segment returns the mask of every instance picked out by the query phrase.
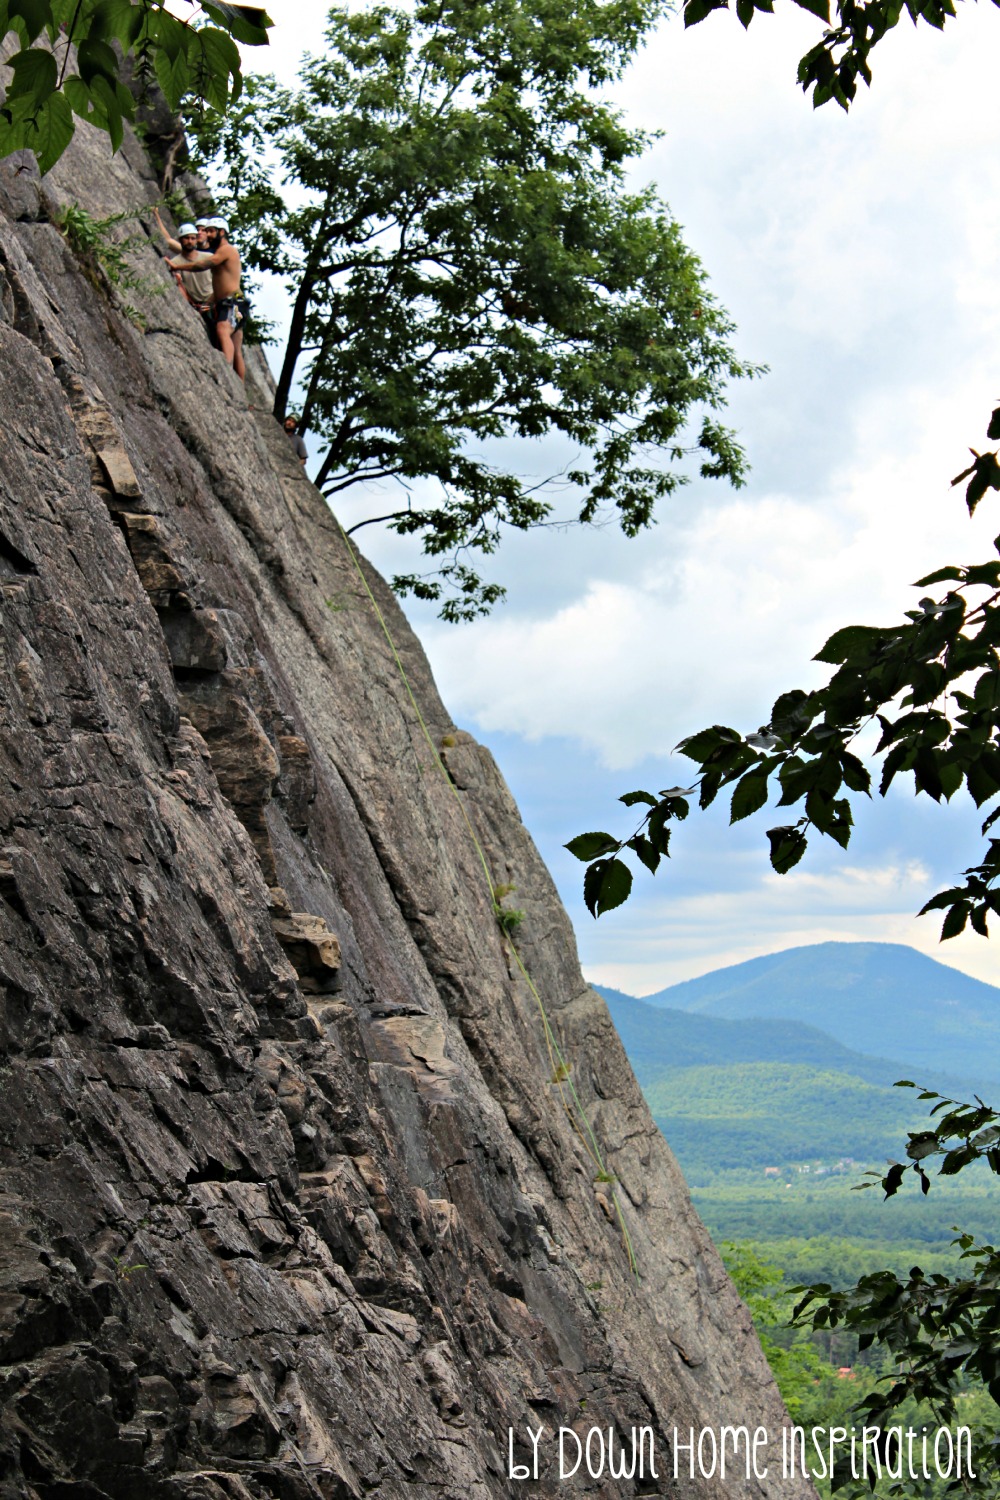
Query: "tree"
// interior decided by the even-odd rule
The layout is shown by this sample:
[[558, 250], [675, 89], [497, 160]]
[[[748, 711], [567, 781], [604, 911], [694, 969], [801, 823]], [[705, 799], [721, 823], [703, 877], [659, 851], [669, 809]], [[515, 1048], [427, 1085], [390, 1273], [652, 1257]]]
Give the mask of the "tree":
[[[892, 1454], [893, 1431], [905, 1402], [925, 1402], [940, 1425], [966, 1420], [963, 1398], [971, 1382], [987, 1390], [994, 1404], [991, 1422], [977, 1433], [976, 1477], [955, 1488], [964, 1493], [995, 1495], [999, 1474], [996, 1406], [1000, 1406], [1000, 1249], [975, 1243], [971, 1235], [958, 1235], [965, 1274], [953, 1278], [912, 1268], [906, 1279], [886, 1270], [862, 1277], [855, 1287], [835, 1293], [827, 1283], [806, 1288], [794, 1311], [797, 1325], [819, 1329], [843, 1326], [858, 1337], [861, 1350], [878, 1343], [892, 1355], [891, 1375], [858, 1403], [866, 1422], [881, 1429], [880, 1460], [899, 1468]], [[908, 1172], [916, 1177], [924, 1194], [930, 1190], [929, 1165], [937, 1161], [939, 1176], [952, 1176], [978, 1163], [985, 1163], [993, 1174], [1000, 1174], [1000, 1114], [978, 1100], [971, 1105], [950, 1100], [930, 1090], [921, 1090], [919, 1098], [932, 1103], [933, 1128], [908, 1133], [905, 1162], [893, 1162], [879, 1181], [887, 1199], [898, 1193]], [[901, 1496], [915, 1493], [906, 1479], [879, 1492]], [[899, 1087], [916, 1087], [906, 1080]], [[867, 1493], [867, 1484], [855, 1492]]]
[[[439, 562], [436, 574], [394, 578], [397, 589], [444, 602], [444, 616], [464, 619], [488, 608], [504, 591], [479, 579], [468, 556], [494, 552], [504, 528], [524, 530], [547, 522], [558, 489], [575, 521], [595, 522], [611, 511], [629, 536], [651, 523], [656, 503], [684, 481], [676, 466], [691, 450], [701, 454], [700, 474], [742, 483], [744, 455], [714, 414], [724, 402], [724, 380], [756, 373], [730, 347], [731, 325], [708, 291], [703, 270], [653, 190], [628, 192], [623, 173], [647, 145], [596, 92], [617, 78], [658, 10], [658, 0], [581, 0], [569, 7], [546, 0], [425, 0], [414, 9], [331, 10], [325, 55], [306, 63], [298, 92], [265, 80], [252, 84], [243, 106], [199, 134], [216, 194], [237, 229], [250, 266], [286, 277], [293, 310], [274, 406], [280, 418], [298, 387], [302, 405], [300, 430], [311, 429], [326, 448], [316, 481], [329, 497], [365, 480], [398, 484], [400, 499], [369, 518], [423, 538], [424, 551]], [[509, 464], [503, 444], [516, 440], [524, 465], [541, 463], [540, 441], [551, 435], [575, 456], [558, 476], [524, 478]]]
[[[166, 0], [0, 0], [0, 41], [12, 33], [20, 44], [7, 61], [12, 73], [0, 113], [0, 158], [25, 149], [34, 152], [42, 175], [56, 163], [75, 133], [74, 114], [107, 133], [116, 152], [123, 140], [123, 121], [135, 119], [136, 96], [122, 79], [124, 60], [133, 64], [132, 82], [139, 97], [155, 81], [175, 112], [185, 103], [222, 111], [239, 95], [243, 82], [237, 41], [250, 45], [266, 45], [270, 19], [260, 6], [188, 0], [211, 24], [193, 24], [166, 11]], [[33, 45], [44, 36], [49, 46]]]
[[783, 1400], [793, 1421], [800, 1423], [814, 1414], [814, 1387], [831, 1371], [801, 1327], [786, 1347], [773, 1336], [775, 1331], [787, 1327], [792, 1298], [780, 1269], [766, 1262], [747, 1243], [725, 1242], [718, 1247], [728, 1274], [751, 1314], [762, 1350], [774, 1376]]

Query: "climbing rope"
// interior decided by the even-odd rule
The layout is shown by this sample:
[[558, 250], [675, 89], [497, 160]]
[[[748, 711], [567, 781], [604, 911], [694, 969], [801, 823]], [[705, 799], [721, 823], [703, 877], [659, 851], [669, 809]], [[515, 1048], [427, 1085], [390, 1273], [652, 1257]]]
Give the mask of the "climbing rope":
[[[551, 1081], [558, 1089], [561, 1102], [570, 1123], [597, 1169], [596, 1180], [610, 1184], [615, 1180], [605, 1166], [597, 1138], [574, 1084], [571, 1070], [563, 1056], [540, 994], [526, 967], [509, 929], [504, 923], [502, 909], [497, 898], [498, 887], [493, 880], [486, 855], [458, 787], [451, 776], [431, 735], [412, 688], [402, 660], [386, 621], [362, 568], [359, 555], [339, 519], [334, 517], [363, 588], [385, 637], [435, 765], [454, 796], [485, 877], [492, 907], [497, 925], [536, 1004], [541, 1021], [552, 1074]], [[630, 1236], [617, 1194], [612, 1187], [611, 1198], [618, 1221], [632, 1274], [639, 1280], [639, 1271]]]

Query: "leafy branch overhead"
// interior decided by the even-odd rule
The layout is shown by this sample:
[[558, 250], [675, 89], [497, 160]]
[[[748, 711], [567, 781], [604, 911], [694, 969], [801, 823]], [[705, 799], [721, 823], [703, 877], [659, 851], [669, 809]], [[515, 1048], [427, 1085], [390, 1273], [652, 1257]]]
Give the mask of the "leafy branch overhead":
[[123, 63], [129, 59], [138, 95], [155, 81], [173, 111], [194, 100], [199, 108], [223, 111], [241, 94], [242, 76], [237, 42], [266, 46], [270, 19], [261, 7], [204, 1], [191, 6], [198, 23], [169, 13], [165, 0], [0, 0], [0, 40], [13, 33], [20, 45], [8, 60], [11, 76], [0, 112], [0, 158], [21, 150], [33, 151], [42, 175], [56, 163], [74, 135], [75, 115], [107, 133], [116, 152], [122, 143], [124, 122], [135, 119], [136, 97], [123, 80]]
[[252, 268], [284, 277], [293, 307], [274, 408], [279, 418], [293, 400], [324, 453], [316, 481], [331, 498], [365, 481], [380, 486], [359, 526], [381, 521], [420, 540], [433, 572], [399, 575], [397, 589], [444, 602], [443, 614], [460, 619], [485, 611], [503, 590], [479, 577], [479, 565], [510, 530], [526, 531], [554, 517], [590, 524], [613, 516], [630, 536], [651, 523], [656, 504], [684, 482], [684, 459], [695, 454], [699, 473], [741, 484], [746, 462], [733, 436], [717, 419], [728, 380], [757, 373], [732, 352], [730, 322], [708, 291], [704, 271], [654, 191], [627, 188], [626, 175], [648, 144], [597, 91], [616, 81], [661, 9], [658, 3], [445, 0], [408, 9], [337, 7], [331, 13], [323, 55], [305, 64], [297, 90], [253, 79], [241, 106], [199, 131], [205, 169]]
[[[859, 78], [870, 86], [872, 79], [869, 55], [905, 15], [916, 25], [921, 21], [941, 31], [947, 19], [956, 16], [954, 0], [837, 0], [833, 12], [829, 0], [795, 0], [796, 4], [827, 25], [822, 37], [800, 60], [797, 71], [798, 82], [807, 93], [811, 88], [814, 108], [834, 99], [847, 111], [855, 97]], [[729, 9], [729, 0], [685, 0], [683, 12], [685, 27], [700, 23], [713, 11]], [[773, 13], [775, 0], [735, 0], [736, 15], [743, 26], [748, 28], [756, 12]]]
[[[878, 792], [884, 796], [898, 776], [912, 776], [915, 792], [941, 802], [965, 787], [979, 808], [996, 800], [1000, 789], [1000, 563], [995, 559], [967, 567], [945, 566], [918, 581], [917, 588], [948, 584], [945, 592], [921, 598], [902, 623], [889, 627], [850, 626], [835, 633], [814, 658], [837, 668], [825, 687], [809, 692], [797, 689], [780, 695], [766, 724], [750, 736], [717, 724], [687, 738], [677, 748], [699, 768], [693, 787], [631, 792], [619, 800], [647, 808], [636, 831], [621, 840], [608, 833], [583, 834], [565, 846], [588, 866], [583, 894], [593, 916], [621, 904], [629, 895], [633, 878], [621, 855], [629, 849], [653, 874], [668, 851], [672, 823], [687, 816], [693, 795], [704, 809], [731, 786], [730, 817], [733, 824], [760, 810], [777, 791], [777, 807], [802, 809], [797, 819], [768, 829], [772, 867], [783, 874], [800, 862], [813, 830], [847, 848], [853, 827], [852, 796], [871, 794], [871, 774], [854, 748], [862, 731], [879, 726], [874, 756], [882, 761]], [[964, 882], [935, 895], [922, 911], [944, 910], [943, 938], [953, 938], [967, 926], [987, 937], [989, 915], [1000, 913], [1000, 837], [989, 837], [981, 862], [964, 871]], [[989, 489], [1000, 490], [1000, 465], [995, 452], [973, 452], [973, 462], [953, 483], [967, 482], [966, 501], [971, 514]], [[983, 821], [982, 834], [988, 836], [1000, 815], [997, 805]], [[987, 437], [1000, 439], [1000, 407], [992, 415]]]

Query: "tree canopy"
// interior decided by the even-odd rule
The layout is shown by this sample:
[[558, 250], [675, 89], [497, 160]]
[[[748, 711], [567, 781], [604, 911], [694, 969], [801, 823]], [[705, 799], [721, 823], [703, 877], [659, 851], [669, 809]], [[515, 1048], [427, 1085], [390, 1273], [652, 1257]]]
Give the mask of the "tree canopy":
[[[122, 144], [124, 121], [135, 119], [136, 98], [155, 81], [174, 111], [185, 105], [224, 111], [242, 90], [241, 60], [236, 42], [265, 46], [271, 21], [262, 7], [209, 0], [192, 7], [199, 23], [169, 13], [165, 0], [0, 0], [0, 41], [12, 33], [19, 44], [7, 61], [12, 73], [0, 111], [0, 158], [21, 150], [33, 151], [42, 175], [59, 159], [75, 132], [74, 114], [107, 133], [114, 151]], [[122, 79], [125, 59], [131, 64], [134, 92]]]
[[[329, 497], [365, 480], [392, 487], [372, 504], [372, 517], [421, 538], [436, 571], [394, 578], [396, 588], [442, 601], [446, 618], [469, 617], [488, 608], [504, 591], [480, 580], [469, 558], [494, 551], [505, 528], [528, 529], [555, 515], [588, 523], [614, 514], [629, 536], [651, 523], [656, 503], [684, 482], [683, 459], [694, 451], [701, 475], [743, 482], [743, 452], [717, 417], [728, 380], [756, 373], [730, 346], [731, 325], [708, 291], [704, 271], [654, 190], [629, 191], [624, 174], [648, 144], [599, 93], [618, 78], [659, 8], [648, 0], [560, 5], [551, 0], [500, 0], [488, 5], [436, 0], [412, 9], [331, 10], [324, 54], [305, 63], [297, 91], [266, 79], [252, 82], [242, 105], [200, 133], [213, 187], [234, 225], [250, 267], [285, 277], [293, 308], [274, 409], [280, 418], [292, 398], [301, 403], [300, 431], [312, 430], [325, 450], [316, 481]], [[564, 464], [542, 446], [552, 436], [570, 458]]]

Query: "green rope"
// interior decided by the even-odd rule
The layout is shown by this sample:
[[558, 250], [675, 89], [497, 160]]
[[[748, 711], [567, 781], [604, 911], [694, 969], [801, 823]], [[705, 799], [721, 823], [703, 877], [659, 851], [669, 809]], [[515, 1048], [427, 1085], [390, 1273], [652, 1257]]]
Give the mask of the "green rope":
[[[352, 561], [391, 651], [415, 714], [436, 765], [455, 798], [485, 876], [498, 927], [509, 947], [539, 1011], [552, 1072], [552, 1080], [559, 1089], [561, 1102], [571, 1124], [603, 1177], [610, 1178], [596, 1136], [573, 1082], [571, 1070], [563, 1057], [538, 990], [527, 970], [514, 940], [500, 918], [495, 886], [486, 856], [458, 788], [450, 775], [425, 721], [388, 625], [361, 566], [359, 556], [338, 517], [334, 516]], [[632, 1273], [639, 1280], [638, 1266], [631, 1239], [617, 1194], [612, 1189], [611, 1197], [619, 1223]], [[583, 1130], [566, 1100], [563, 1084], [567, 1085]]]

